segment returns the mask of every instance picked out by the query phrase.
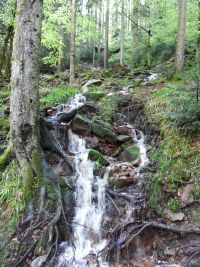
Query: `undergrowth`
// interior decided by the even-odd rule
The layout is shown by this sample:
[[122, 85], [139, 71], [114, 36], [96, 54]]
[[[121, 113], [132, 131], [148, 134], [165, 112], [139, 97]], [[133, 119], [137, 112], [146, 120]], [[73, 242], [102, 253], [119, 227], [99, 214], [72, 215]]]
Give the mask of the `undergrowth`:
[[[149, 182], [150, 190], [149, 203], [152, 209], [161, 215], [165, 208], [167, 208], [174, 212], [180, 211], [180, 201], [178, 191], [180, 187], [184, 186], [185, 182], [192, 180], [195, 180], [195, 189], [193, 194], [196, 198], [200, 196], [200, 143], [198, 134], [191, 134], [191, 132], [186, 131], [174, 125], [174, 122], [169, 115], [171, 113], [179, 112], [174, 105], [172, 98], [180, 96], [180, 93], [177, 89], [177, 85], [172, 84], [168, 84], [168, 86], [156, 91], [146, 105], [146, 112], [149, 122], [159, 128], [162, 140], [157, 148], [149, 152], [149, 157], [156, 163], [156, 173], [150, 178]], [[181, 81], [178, 86], [183, 85]]]
[[61, 86], [53, 89], [52, 90], [50, 93], [40, 99], [40, 102], [41, 106], [47, 106], [62, 103], [66, 102], [68, 99], [78, 93], [79, 93], [79, 89], [77, 87], [71, 86]]

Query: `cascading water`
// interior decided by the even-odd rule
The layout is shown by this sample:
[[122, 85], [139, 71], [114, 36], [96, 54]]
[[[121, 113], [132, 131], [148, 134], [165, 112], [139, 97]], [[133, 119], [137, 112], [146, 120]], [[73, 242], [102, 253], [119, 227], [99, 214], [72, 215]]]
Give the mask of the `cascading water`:
[[[72, 225], [73, 227], [73, 245], [67, 241], [60, 245], [65, 249], [63, 254], [59, 256], [59, 262], [58, 266], [73, 267], [108, 267], [109, 263], [103, 262], [101, 258], [98, 258], [98, 254], [106, 245], [107, 241], [102, 238], [102, 231], [101, 227], [102, 223], [102, 219], [105, 212], [105, 188], [107, 184], [107, 180], [111, 167], [108, 167], [103, 178], [98, 177], [93, 174], [94, 167], [94, 163], [88, 159], [88, 150], [86, 147], [86, 140], [73, 133], [69, 128], [68, 135], [69, 142], [68, 146], [68, 150], [73, 154], [75, 182], [76, 186], [75, 195], [76, 205], [75, 210], [75, 214]], [[50, 120], [56, 123], [61, 113], [70, 112], [79, 108], [84, 105], [85, 98], [82, 94], [78, 94], [67, 103], [67, 104], [59, 106], [58, 111]], [[140, 138], [137, 137], [136, 130], [132, 127], [132, 131], [133, 143], [140, 149], [141, 163], [137, 170], [137, 172], [148, 163], [148, 158], [146, 152], [144, 133], [139, 132]], [[130, 217], [134, 208], [130, 205], [127, 212], [127, 219]]]
[[[105, 245], [106, 241], [102, 240], [101, 235], [101, 222], [104, 211], [105, 203], [105, 191], [106, 179], [100, 179], [99, 177], [95, 177], [93, 173], [94, 165], [88, 158], [88, 151], [86, 148], [86, 141], [75, 134], [69, 129], [69, 151], [75, 154], [74, 161], [76, 180], [76, 191], [75, 195], [76, 201], [76, 206], [75, 215], [73, 223], [74, 229], [74, 247], [67, 245], [64, 254], [60, 258], [61, 263], [71, 267], [98, 266], [97, 254]], [[100, 266], [106, 266], [105, 264]]]

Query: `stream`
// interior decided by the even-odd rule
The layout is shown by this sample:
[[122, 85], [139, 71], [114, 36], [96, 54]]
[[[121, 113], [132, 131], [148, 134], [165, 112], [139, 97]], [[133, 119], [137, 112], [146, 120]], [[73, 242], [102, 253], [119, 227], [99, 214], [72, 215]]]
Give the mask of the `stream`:
[[[59, 266], [74, 267], [109, 267], [109, 263], [100, 257], [98, 255], [107, 244], [107, 240], [102, 237], [102, 222], [105, 211], [106, 203], [105, 192], [110, 171], [119, 162], [115, 162], [113, 158], [109, 158], [110, 165], [106, 169], [102, 178], [98, 177], [93, 174], [94, 167], [94, 163], [88, 159], [88, 155], [89, 149], [87, 149], [85, 138], [79, 136], [71, 131], [71, 127], [68, 131], [68, 150], [73, 156], [74, 175], [75, 187], [75, 199], [76, 205], [74, 218], [72, 223], [73, 227], [73, 245], [68, 242], [63, 242], [60, 247], [64, 248], [64, 253], [59, 256]], [[140, 163], [136, 170], [138, 176], [140, 176], [140, 170], [148, 164], [147, 150], [145, 144], [145, 137], [142, 132], [138, 132], [130, 125], [128, 125], [132, 132], [132, 143], [140, 149]], [[50, 120], [55, 124], [63, 113], [71, 113], [84, 105], [86, 101], [85, 97], [82, 94], [78, 94], [69, 100], [66, 104], [58, 106], [56, 114], [53, 115]], [[130, 204], [126, 213], [126, 221], [132, 217], [134, 207]]]

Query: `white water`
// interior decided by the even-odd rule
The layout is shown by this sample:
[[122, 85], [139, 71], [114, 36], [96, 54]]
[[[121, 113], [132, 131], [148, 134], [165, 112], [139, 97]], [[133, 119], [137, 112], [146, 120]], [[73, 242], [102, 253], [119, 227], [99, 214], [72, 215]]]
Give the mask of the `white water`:
[[[76, 203], [75, 216], [73, 221], [74, 231], [74, 242], [75, 248], [67, 245], [64, 254], [60, 258], [60, 264], [66, 263], [65, 264], [70, 267], [74, 267], [95, 266], [94, 264], [90, 265], [87, 265], [87, 256], [93, 254], [95, 259], [99, 251], [106, 245], [106, 241], [101, 239], [101, 223], [104, 211], [105, 203], [105, 196], [106, 174], [105, 179], [101, 179], [98, 177], [94, 177], [93, 172], [94, 165], [88, 158], [88, 151], [86, 148], [86, 143], [84, 139], [79, 137], [70, 130], [69, 131], [69, 151], [75, 154], [74, 160], [76, 180], [76, 194], [75, 192]], [[108, 266], [105, 264], [101, 263], [101, 266]]]

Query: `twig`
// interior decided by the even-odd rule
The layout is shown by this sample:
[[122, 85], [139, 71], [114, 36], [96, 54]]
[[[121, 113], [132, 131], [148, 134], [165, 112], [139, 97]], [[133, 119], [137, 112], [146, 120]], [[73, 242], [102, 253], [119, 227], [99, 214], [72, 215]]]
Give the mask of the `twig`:
[[20, 265], [25, 259], [34, 247], [37, 243], [38, 241], [39, 240], [35, 240], [35, 241], [25, 254], [17, 263], [14, 267], [16, 267], [20, 266]]
[[119, 209], [114, 201], [110, 195], [108, 193], [108, 197], [117, 211], [120, 216], [121, 213]]
[[54, 245], [55, 245], [55, 249], [54, 253], [50, 266], [51, 267], [53, 266], [57, 252], [58, 248], [58, 228], [55, 224], [54, 228], [56, 232], [56, 239]]
[[183, 267], [188, 267], [189, 263], [191, 262], [193, 258], [199, 255], [200, 255], [200, 251], [196, 251], [196, 252], [192, 254], [184, 265]]

